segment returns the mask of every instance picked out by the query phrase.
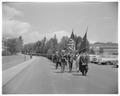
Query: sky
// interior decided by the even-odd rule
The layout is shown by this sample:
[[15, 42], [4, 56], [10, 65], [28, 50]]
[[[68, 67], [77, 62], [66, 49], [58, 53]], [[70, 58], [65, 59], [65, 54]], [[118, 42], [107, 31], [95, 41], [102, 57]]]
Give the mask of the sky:
[[44, 38], [45, 36], [48, 40], [49, 39], [54, 36], [55, 33], [59, 42], [63, 36], [70, 36], [70, 35], [72, 31], [78, 36], [79, 36], [83, 37], [86, 31], [87, 25], [88, 27], [87, 38], [91, 43], [98, 42], [118, 42], [118, 3], [114, 2], [108, 3], [110, 2], [97, 2], [95, 3], [91, 2], [87, 3], [81, 2], [77, 2], [51, 3], [38, 3], [40, 2], [34, 3], [19, 3], [21, 2], [14, 3], [11, 2], [7, 3], [3, 3], [2, 6], [2, 24], [3, 22], [2, 30], [2, 35], [10, 38], [22, 36], [23, 40], [25, 44], [28, 43], [35, 42]]

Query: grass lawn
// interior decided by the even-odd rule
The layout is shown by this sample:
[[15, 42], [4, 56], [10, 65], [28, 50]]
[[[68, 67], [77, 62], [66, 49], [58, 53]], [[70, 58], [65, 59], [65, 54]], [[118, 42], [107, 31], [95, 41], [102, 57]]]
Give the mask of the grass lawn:
[[[2, 56], [2, 69], [3, 71], [9, 68], [19, 64], [23, 62], [25, 62], [24, 57], [24, 55], [14, 55], [10, 56]], [[31, 58], [28, 56], [26, 56], [26, 60], [29, 60]]]

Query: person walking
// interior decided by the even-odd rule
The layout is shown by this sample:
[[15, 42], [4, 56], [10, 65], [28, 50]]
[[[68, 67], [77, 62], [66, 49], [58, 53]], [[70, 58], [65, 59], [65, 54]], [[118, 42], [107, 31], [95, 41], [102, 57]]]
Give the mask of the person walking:
[[83, 50], [83, 52], [81, 52], [81, 54], [79, 64], [79, 69], [82, 73], [82, 75], [86, 76], [87, 75], [88, 69], [89, 57], [87, 53], [87, 51]]
[[32, 59], [32, 52], [30, 55], [30, 59]]
[[24, 54], [24, 61], [26, 61], [26, 54]]

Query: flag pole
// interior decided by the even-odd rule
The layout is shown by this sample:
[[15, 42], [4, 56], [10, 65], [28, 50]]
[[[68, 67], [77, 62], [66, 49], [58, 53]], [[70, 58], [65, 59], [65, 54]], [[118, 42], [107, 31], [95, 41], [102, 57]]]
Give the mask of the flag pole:
[[86, 35], [86, 50], [87, 48], [87, 36], [88, 26], [87, 24]]

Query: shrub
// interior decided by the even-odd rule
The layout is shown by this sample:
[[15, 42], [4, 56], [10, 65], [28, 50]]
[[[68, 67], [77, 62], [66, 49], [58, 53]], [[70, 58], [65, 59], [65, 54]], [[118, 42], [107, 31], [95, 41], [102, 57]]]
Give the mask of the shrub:
[[2, 56], [6, 56], [11, 55], [11, 52], [10, 52], [6, 50], [2, 51]]

